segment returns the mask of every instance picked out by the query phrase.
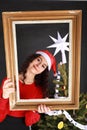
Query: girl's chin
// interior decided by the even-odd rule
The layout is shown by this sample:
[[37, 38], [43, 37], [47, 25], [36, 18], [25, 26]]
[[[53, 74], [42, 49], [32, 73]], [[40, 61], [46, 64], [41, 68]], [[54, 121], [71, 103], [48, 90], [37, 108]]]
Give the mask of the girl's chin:
[[36, 75], [39, 73], [35, 70], [37, 69], [32, 69], [32, 71], [31, 72]]

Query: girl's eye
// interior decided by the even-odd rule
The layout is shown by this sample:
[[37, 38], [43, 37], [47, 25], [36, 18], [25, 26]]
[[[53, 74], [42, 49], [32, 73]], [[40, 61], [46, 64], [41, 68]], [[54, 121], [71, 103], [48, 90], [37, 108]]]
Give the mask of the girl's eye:
[[37, 58], [37, 61], [41, 62], [41, 58]]
[[42, 65], [42, 66], [45, 70], [47, 66], [46, 65]]

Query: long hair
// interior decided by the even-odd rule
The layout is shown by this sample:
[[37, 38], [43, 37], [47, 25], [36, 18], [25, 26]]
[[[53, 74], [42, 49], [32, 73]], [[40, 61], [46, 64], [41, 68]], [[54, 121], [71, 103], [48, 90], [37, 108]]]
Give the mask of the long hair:
[[[43, 97], [45, 97], [49, 96], [48, 91], [48, 77], [49, 79], [48, 75], [49, 76], [48, 72], [49, 74], [48, 68], [48, 66], [41, 74], [37, 74], [35, 77], [35, 83], [38, 88], [39, 85], [42, 89], [43, 93]], [[19, 74], [23, 74], [23, 83], [26, 78], [25, 74], [26, 74], [27, 69], [30, 63], [35, 59], [41, 55], [39, 54], [33, 54], [27, 57], [27, 58], [22, 65], [19, 70]]]

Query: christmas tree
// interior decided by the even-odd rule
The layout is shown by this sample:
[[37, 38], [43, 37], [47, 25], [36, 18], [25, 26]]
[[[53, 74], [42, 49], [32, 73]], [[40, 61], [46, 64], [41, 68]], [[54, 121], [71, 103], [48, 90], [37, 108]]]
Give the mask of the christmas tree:
[[53, 80], [53, 83], [56, 85], [55, 90], [55, 95], [57, 91], [58, 95], [59, 96], [63, 96], [67, 97], [68, 95], [68, 80], [67, 76], [68, 78], [68, 73], [67, 69], [66, 64], [59, 63], [58, 66], [58, 75], [57, 79]]
[[[60, 130], [58, 129], [67, 130], [79, 130], [79, 128], [78, 128], [72, 124], [72, 123], [68, 121], [66, 117], [64, 115], [56, 116], [50, 116], [45, 114], [41, 114], [41, 118], [39, 122], [36, 124], [32, 126], [32, 130]], [[79, 109], [77, 110], [69, 110], [67, 111], [71, 116], [73, 119], [73, 120], [77, 121], [77, 122], [82, 124], [83, 125], [87, 125], [87, 111], [86, 107], [87, 101], [87, 93], [83, 93], [81, 94], [80, 95], [80, 100], [79, 98], [80, 104]]]

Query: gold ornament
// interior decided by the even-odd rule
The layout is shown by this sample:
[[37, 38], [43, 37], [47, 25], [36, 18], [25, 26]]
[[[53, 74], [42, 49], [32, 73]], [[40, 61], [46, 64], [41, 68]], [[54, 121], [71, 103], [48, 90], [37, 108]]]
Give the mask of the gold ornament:
[[60, 121], [58, 124], [58, 129], [62, 129], [64, 125], [63, 121]]

